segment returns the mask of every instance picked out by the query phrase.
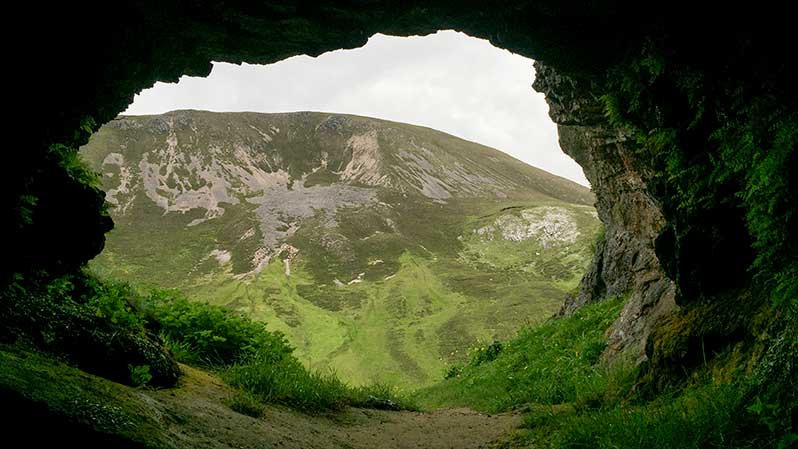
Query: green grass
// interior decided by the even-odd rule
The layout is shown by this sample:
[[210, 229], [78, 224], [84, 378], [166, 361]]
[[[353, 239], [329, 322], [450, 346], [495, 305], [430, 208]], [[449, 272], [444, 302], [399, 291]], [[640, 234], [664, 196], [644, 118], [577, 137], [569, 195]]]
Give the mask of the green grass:
[[332, 285], [319, 286], [301, 261], [292, 265], [292, 276], [285, 276], [283, 264], [276, 260], [249, 282], [233, 280], [221, 273], [200, 278], [192, 288], [185, 289], [186, 294], [200, 301], [222, 306], [238, 311], [266, 324], [268, 330], [282, 332], [296, 349], [295, 354], [307, 367], [320, 370], [333, 369], [345, 380], [354, 385], [367, 385], [374, 382], [387, 382], [408, 389], [435, 382], [446, 369], [446, 364], [460, 359], [464, 349], [480, 340], [510, 337], [519, 326], [544, 319], [555, 312], [565, 291], [533, 277], [501, 270], [482, 270], [447, 259], [434, 260], [429, 257], [406, 253], [400, 257], [393, 277], [339, 287]]
[[[352, 211], [340, 217], [338, 231], [345, 235], [349, 249], [340, 253], [325, 249], [320, 238], [329, 232], [314, 218], [307, 220], [289, 243], [301, 249], [291, 265], [291, 276], [285, 276], [283, 261], [275, 260], [253, 278], [234, 280], [236, 245], [260, 239], [259, 235], [238, 243], [238, 238], [253, 225], [249, 212], [233, 206], [220, 218], [186, 229], [191, 216], [154, 214], [155, 210], [145, 210], [142, 216], [122, 218], [109, 238], [106, 250], [91, 266], [104, 275], [141, 284], [178, 288], [191, 298], [240, 311], [286, 335], [298, 358], [310, 369], [332, 369], [353, 386], [385, 382], [408, 389], [429, 385], [441, 377], [448, 364], [462, 359], [463, 350], [479, 340], [508, 339], [521, 326], [546, 319], [558, 309], [565, 294], [574, 288], [589, 259], [589, 245], [596, 222], [581, 206], [566, 206], [578, 219], [583, 234], [574, 246], [548, 249], [533, 261], [540, 269], [529, 271], [524, 263], [488, 264], [485, 258], [463, 258], [459, 252], [467, 247], [456, 237], [472, 231], [473, 227], [500, 215], [502, 202], [453, 201], [446, 206], [386, 197], [387, 201], [403, 201], [391, 215], [401, 232], [390, 231], [382, 217], [370, 210]], [[528, 243], [513, 245], [490, 245], [491, 259], [520, 257], [531, 252]], [[223, 267], [207, 255], [215, 247], [232, 248], [233, 264]], [[365, 272], [363, 283], [337, 286], [333, 279], [346, 283]], [[533, 206], [539, 203], [508, 200], [511, 204]], [[473, 249], [481, 244], [469, 239], [467, 246]]]
[[[772, 337], [777, 342], [751, 371], [736, 365], [739, 354], [720, 354], [716, 360], [728, 360], [715, 366], [710, 364], [693, 371], [689, 381], [662, 390], [640, 389], [638, 370], [643, 369], [616, 359], [610, 368], [600, 357], [605, 345], [605, 330], [617, 318], [622, 302], [615, 300], [586, 306], [573, 315], [523, 329], [510, 341], [473, 347], [465, 364], [451, 365], [445, 379], [433, 386], [416, 391], [412, 396], [423, 408], [470, 407], [486, 412], [521, 411], [524, 415], [524, 429], [507, 447], [533, 447], [541, 449], [617, 449], [716, 448], [745, 449], [764, 448], [783, 449], [795, 447], [798, 437], [794, 424], [796, 410], [794, 377], [795, 349], [798, 344], [793, 326]], [[728, 376], [731, 368], [736, 375]]]
[[239, 388], [252, 398], [268, 403], [283, 404], [310, 413], [319, 413], [340, 410], [346, 407], [355, 407], [400, 410], [405, 409], [417, 410], [417, 406], [411, 401], [405, 398], [392, 387], [381, 384], [357, 387], [353, 387], [342, 381], [333, 372], [325, 373], [306, 369], [293, 357], [276, 362], [256, 360], [232, 366], [222, 373], [223, 379], [231, 385]]
[[[195, 111], [166, 116], [126, 118], [103, 127], [80, 152], [97, 170], [102, 170], [105, 189], [118, 188], [124, 170], [131, 174], [129, 192], [115, 193], [119, 202], [132, 201], [126, 210], [112, 209], [116, 227], [108, 236], [105, 250], [92, 263], [92, 268], [106, 277], [163, 288], [178, 288], [190, 298], [242, 312], [285, 335], [306, 368], [321, 370], [333, 369], [352, 386], [386, 382], [408, 389], [431, 384], [441, 377], [448, 363], [462, 361], [464, 349], [481, 340], [508, 339], [520, 326], [545, 320], [558, 309], [565, 294], [575, 288], [591, 256], [590, 245], [598, 224], [589, 190], [526, 165], [503, 153], [429, 129], [361, 117], [311, 113], [283, 114], [223, 114]], [[247, 167], [234, 147], [239, 144], [251, 149], [252, 162], [267, 172], [288, 171], [295, 183], [306, 174], [306, 186], [342, 183], [338, 174], [352, 157], [347, 139], [368, 129], [378, 132], [382, 169], [392, 184], [373, 188], [378, 204], [338, 206], [335, 213], [319, 209], [308, 218], [281, 217], [299, 227], [285, 242], [299, 249], [287, 277], [282, 260], [275, 260], [257, 275], [241, 279], [234, 276], [252, 270], [252, 256], [265, 245], [261, 221], [251, 200], [256, 192], [243, 193], [248, 182], [229, 167]], [[236, 204], [221, 203], [224, 214], [190, 227], [188, 223], [205, 216], [202, 208], [166, 213], [145, 194], [141, 165], [146, 153], [147, 163], [161, 163], [176, 157], [167, 185], [187, 190], [205, 189], [208, 182], [195, 166], [228, 166], [216, 174], [224, 177]], [[536, 242], [480, 241], [472, 232], [506, 215], [541, 206], [559, 206], [572, 214], [581, 234], [575, 243], [543, 249]], [[408, 155], [412, 153], [441, 179], [461, 171], [495, 179], [495, 184], [454, 176], [454, 196], [442, 204], [418, 193], [417, 179], [407, 178]], [[124, 168], [102, 162], [111, 153], [123, 154]], [[230, 262], [222, 265], [210, 254], [216, 250], [230, 251]], [[176, 117], [193, 125], [167, 126]], [[363, 272], [363, 283], [347, 284]]]
[[385, 384], [351, 387], [331, 371], [327, 373], [307, 368], [293, 354], [294, 350], [280, 332], [270, 332], [262, 322], [253, 321], [248, 315], [235, 312], [229, 308], [186, 299], [174, 291], [154, 290], [147, 295], [132, 298], [137, 307], [145, 313], [142, 320], [147, 322], [147, 326], [155, 330], [176, 350], [176, 354], [182, 362], [216, 370], [230, 385], [241, 388], [242, 392], [231, 400], [229, 406], [238, 412], [253, 416], [262, 414], [260, 403], [278, 403], [311, 413], [339, 410], [345, 407], [388, 408], [398, 410], [416, 407], [395, 389]]
[[604, 406], [594, 410], [579, 410], [571, 409], [563, 411], [541, 408], [527, 414], [525, 421], [528, 431], [520, 443], [526, 447], [531, 444], [542, 449], [575, 449], [584, 448], [607, 449], [697, 449], [710, 448], [751, 449], [758, 448], [789, 449], [798, 442], [798, 433], [790, 430], [789, 410], [780, 409], [770, 415], [759, 413], [747, 395], [750, 387], [745, 380], [735, 383], [716, 383], [706, 380], [673, 394], [664, 394], [649, 402], [633, 402]]
[[140, 319], [151, 329], [158, 332], [175, 352], [181, 362], [206, 367], [218, 372], [231, 385], [240, 388], [243, 392], [231, 399], [229, 406], [238, 412], [257, 417], [263, 411], [259, 403], [278, 403], [311, 413], [339, 410], [345, 407], [387, 408], [398, 410], [416, 407], [391, 386], [381, 384], [353, 387], [344, 382], [332, 371], [327, 373], [307, 368], [293, 354], [294, 350], [280, 332], [270, 332], [262, 322], [253, 321], [247, 314], [240, 314], [226, 307], [195, 301], [190, 301], [175, 291], [152, 290], [148, 295], [135, 295], [130, 299], [143, 314]]
[[418, 390], [414, 396], [423, 407], [434, 408], [445, 406], [464, 406], [487, 412], [499, 412], [530, 404], [543, 404], [552, 405], [570, 403], [597, 395], [606, 388], [608, 380], [612, 377], [611, 372], [598, 361], [605, 344], [604, 330], [614, 321], [622, 305], [621, 300], [612, 300], [589, 306], [568, 317], [551, 320], [536, 326], [530, 326], [519, 331], [517, 336], [503, 344], [501, 350], [494, 360], [480, 363], [478, 356], [486, 346], [481, 346], [472, 351], [472, 357], [458, 374], [431, 387]]
[[[80, 439], [88, 447], [133, 447], [138, 445], [155, 448], [166, 448], [175, 447], [164, 431], [160, 414], [135, 391], [116, 382], [92, 375], [55, 359], [52, 355], [39, 352], [23, 346], [0, 344], [0, 390], [3, 398], [4, 424], [12, 435], [24, 435], [25, 443], [32, 447], [49, 447], [54, 435], [69, 435]], [[27, 430], [40, 433], [21, 433]]]
[[255, 418], [261, 418], [265, 413], [265, 407], [255, 396], [247, 392], [239, 391], [228, 400], [227, 405], [233, 410], [239, 413]]
[[[14, 285], [12, 294], [5, 297], [0, 313], [13, 335], [2, 335], [4, 340], [26, 342], [75, 363], [81, 368], [107, 378], [137, 386], [172, 386], [177, 380], [179, 369], [172, 357], [184, 363], [215, 371], [232, 385], [241, 388], [245, 395], [231, 400], [230, 406], [242, 413], [257, 414], [256, 402], [284, 404], [303, 411], [315, 413], [342, 409], [347, 406], [397, 409], [416, 408], [395, 389], [383, 383], [353, 388], [330, 371], [325, 373], [307, 368], [293, 354], [294, 349], [280, 332], [270, 332], [265, 324], [228, 308], [186, 298], [176, 291], [150, 290], [99, 278], [87, 273], [31, 286]], [[23, 379], [0, 376], [0, 382], [26, 382], [37, 392], [41, 387]], [[0, 364], [5, 365], [8, 358], [15, 357], [0, 347]], [[32, 369], [41, 369], [43, 358], [33, 358]], [[162, 380], [172, 374], [171, 384]], [[7, 372], [10, 377], [18, 375], [15, 370]], [[164, 350], [163, 344], [174, 351]], [[54, 401], [62, 399], [56, 395]]]
[[275, 363], [268, 361], [252, 361], [245, 364], [235, 365], [223, 372], [223, 377], [226, 382], [243, 390], [263, 402], [283, 404], [308, 412], [315, 412], [341, 409], [349, 403], [349, 396], [350, 388], [333, 374], [324, 374], [306, 369], [297, 360], [292, 358]]

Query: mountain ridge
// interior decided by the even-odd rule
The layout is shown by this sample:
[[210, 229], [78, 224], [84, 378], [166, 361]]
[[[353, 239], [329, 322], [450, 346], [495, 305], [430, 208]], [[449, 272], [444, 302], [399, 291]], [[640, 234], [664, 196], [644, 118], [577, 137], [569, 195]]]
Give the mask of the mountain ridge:
[[299, 111], [268, 113], [249, 111], [238, 111], [234, 112], [222, 111], [210, 111], [191, 109], [177, 109], [160, 114], [120, 115], [111, 123], [121, 120], [130, 119], [134, 120], [149, 119], [157, 119], [170, 116], [202, 114], [232, 116], [283, 117], [300, 116], [316, 116], [320, 117], [324, 116], [328, 119], [339, 117], [378, 123], [389, 126], [422, 130], [445, 136], [466, 145], [479, 147], [497, 154], [529, 169], [537, 176], [543, 176], [551, 180], [556, 180], [568, 185], [575, 187], [569, 197], [553, 197], [561, 200], [583, 204], [592, 205], [594, 198], [590, 188], [577, 183], [561, 176], [546, 171], [521, 160], [496, 148], [473, 141], [426, 126], [406, 123], [385, 119], [352, 114], [337, 113], [322, 111]]
[[338, 116], [362, 119], [394, 126], [412, 127], [446, 135], [469, 144], [474, 144], [503, 154], [519, 163], [561, 180], [575, 184], [585, 190], [589, 195], [593, 196], [589, 186], [585, 186], [566, 177], [549, 172], [490, 145], [483, 144], [449, 132], [436, 129], [430, 126], [394, 120], [351, 113], [340, 113], [318, 110], [306, 110], [271, 112], [262, 112], [249, 110], [235, 111], [222, 111], [187, 108], [170, 110], [162, 113], [146, 114], [127, 114], [123, 113], [117, 116], [115, 120], [130, 118], [134, 119], [141, 118], [153, 118], [182, 113], [203, 113], [228, 115], [237, 114], [246, 114], [266, 116], [286, 116], [294, 114]]

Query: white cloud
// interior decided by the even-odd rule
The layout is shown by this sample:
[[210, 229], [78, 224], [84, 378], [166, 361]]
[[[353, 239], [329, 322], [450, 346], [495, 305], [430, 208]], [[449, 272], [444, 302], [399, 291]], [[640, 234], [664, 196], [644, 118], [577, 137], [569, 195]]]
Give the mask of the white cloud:
[[548, 116], [544, 97], [530, 88], [534, 77], [533, 61], [492, 46], [486, 41], [452, 31], [442, 31], [429, 36], [404, 38], [375, 34], [363, 48], [330, 52], [317, 57], [299, 56], [266, 66], [216, 63], [208, 78], [182, 77], [177, 84], [158, 83], [137, 96], [125, 115], [158, 114], [177, 109], [196, 109], [218, 111], [286, 112], [306, 110], [356, 114], [426, 126], [496, 148], [532, 165], [588, 186], [581, 168], [560, 150], [555, 126]]

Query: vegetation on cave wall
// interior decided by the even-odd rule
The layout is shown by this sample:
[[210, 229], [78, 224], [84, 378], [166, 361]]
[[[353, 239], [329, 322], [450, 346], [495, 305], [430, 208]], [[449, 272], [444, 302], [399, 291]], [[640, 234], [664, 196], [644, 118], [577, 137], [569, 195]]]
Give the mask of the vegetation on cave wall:
[[23, 179], [2, 194], [14, 196], [12, 210], [3, 218], [4, 235], [11, 239], [7, 246], [8, 254], [0, 264], [0, 284], [5, 285], [13, 281], [13, 274], [37, 272], [37, 276], [47, 273], [53, 277], [74, 272], [88, 260], [100, 252], [104, 244], [104, 235], [113, 227], [99, 178], [96, 173], [81, 161], [77, 154], [77, 148], [87, 142], [90, 136], [99, 126], [91, 117], [84, 117], [71, 137], [63, 142], [50, 144], [43, 152], [26, 154], [21, 160], [30, 160], [33, 165], [29, 172], [23, 167], [5, 180], [13, 180], [20, 175]]
[[[668, 274], [677, 284], [680, 309], [659, 323], [647, 344], [648, 361], [642, 366], [640, 381], [643, 392], [658, 401], [676, 385], [692, 384], [709, 363], [715, 366], [710, 384], [733, 383], [736, 390], [712, 393], [725, 396], [731, 402], [717, 406], [706, 418], [727, 414], [736, 427], [745, 426], [753, 412], [759, 414], [759, 426], [769, 419], [762, 415], [775, 412], [793, 431], [780, 445], [769, 443], [764, 447], [787, 447], [794, 443], [797, 400], [795, 382], [796, 307], [798, 303], [798, 262], [796, 204], [798, 157], [798, 112], [794, 87], [786, 73], [764, 64], [754, 42], [702, 60], [676, 43], [666, 34], [649, 40], [608, 73], [604, 99], [607, 115], [612, 125], [631, 131], [636, 148], [632, 162], [645, 177], [651, 194], [659, 200], [669, 225], [656, 241], [657, 256]], [[613, 438], [584, 419], [576, 426]], [[623, 418], [648, 422], [644, 414]]]
[[658, 252], [665, 267], [680, 286], [683, 301], [710, 295], [734, 286], [734, 280], [753, 278], [756, 284], [774, 293], [775, 302], [795, 301], [798, 297], [798, 216], [795, 211], [798, 200], [798, 105], [778, 72], [765, 74], [766, 82], [746, 73], [755, 69], [733, 61], [706, 71], [684, 62], [684, 56], [672, 54], [667, 38], [656, 41], [650, 40], [626, 62], [610, 71], [605, 99], [607, 114], [614, 125], [632, 130], [638, 143], [640, 162], [651, 175], [650, 189], [663, 201], [663, 207], [672, 224], [672, 231], [659, 239]]
[[[95, 277], [82, 271], [59, 276], [54, 276], [50, 273], [18, 275], [0, 293], [0, 344], [17, 344], [37, 349], [66, 361], [86, 372], [122, 383], [147, 383], [156, 386], [173, 386], [181, 373], [172, 355], [151, 330], [130, 300], [133, 293], [132, 289], [122, 284], [100, 282]], [[131, 368], [147, 366], [147, 376], [139, 375], [136, 382], [131, 376]]]
[[[605, 330], [617, 318], [624, 301], [614, 299], [590, 304], [570, 315], [521, 329], [513, 339], [474, 348], [467, 363], [453, 366], [440, 383], [416, 392], [415, 397], [423, 407], [470, 407], [488, 413], [515, 411], [525, 414], [525, 428], [510, 447], [571, 448], [771, 448], [786, 449], [798, 442], [798, 430], [794, 426], [795, 407], [798, 403], [794, 386], [798, 332], [794, 319], [768, 326], [767, 335], [754, 344], [761, 349], [726, 348], [706, 359], [701, 365], [690, 370], [689, 378], [677, 385], [670, 385], [652, 393], [643, 374], [645, 369], [626, 360], [607, 361], [600, 356], [607, 342]], [[748, 367], [752, 358], [758, 362]]]

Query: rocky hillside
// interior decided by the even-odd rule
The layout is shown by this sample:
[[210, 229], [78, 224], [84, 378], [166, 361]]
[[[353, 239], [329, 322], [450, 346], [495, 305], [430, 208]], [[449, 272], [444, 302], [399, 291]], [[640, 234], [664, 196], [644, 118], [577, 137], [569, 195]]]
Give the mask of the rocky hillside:
[[309, 112], [274, 114], [177, 111], [158, 116], [121, 117], [102, 127], [80, 153], [101, 174], [116, 227], [108, 236], [106, 249], [92, 264], [96, 270], [121, 279], [178, 288], [199, 299], [245, 311], [287, 335], [306, 364], [319, 368], [331, 367], [354, 384], [376, 379], [415, 386], [439, 379], [447, 363], [463, 358], [462, 350], [480, 340], [509, 337], [522, 323], [543, 319], [558, 309], [565, 294], [575, 288], [588, 264], [599, 225], [590, 190], [517, 161], [504, 153], [426, 128], [355, 116]]

